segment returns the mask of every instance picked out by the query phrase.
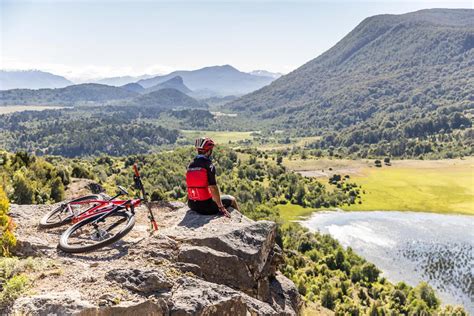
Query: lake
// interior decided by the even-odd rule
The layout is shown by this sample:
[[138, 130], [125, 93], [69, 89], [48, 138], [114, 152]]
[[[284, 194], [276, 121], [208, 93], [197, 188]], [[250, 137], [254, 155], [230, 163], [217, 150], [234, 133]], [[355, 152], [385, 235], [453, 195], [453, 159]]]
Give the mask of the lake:
[[474, 304], [471, 300], [474, 295], [474, 217], [465, 215], [450, 215], [416, 212], [376, 211], [370, 212], [358, 212], [327, 211], [314, 213], [307, 219], [300, 223], [311, 230], [329, 234], [335, 238], [345, 247], [350, 246], [357, 253], [380, 268], [383, 272], [383, 276], [395, 283], [403, 281], [415, 287], [421, 281], [426, 281], [436, 290], [443, 302], [456, 305], [462, 305], [474, 316]]

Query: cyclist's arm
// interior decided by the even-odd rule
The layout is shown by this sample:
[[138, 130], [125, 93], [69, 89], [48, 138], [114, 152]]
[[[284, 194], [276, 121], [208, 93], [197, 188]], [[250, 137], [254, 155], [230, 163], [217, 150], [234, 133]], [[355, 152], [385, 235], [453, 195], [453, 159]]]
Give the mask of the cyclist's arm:
[[215, 185], [209, 185], [210, 193], [211, 191], [212, 198], [218, 206], [219, 208], [223, 207], [223, 206], [220, 195], [220, 191], [217, 185], [217, 184]]
[[216, 173], [215, 166], [211, 163], [207, 169], [208, 183], [212, 198], [218, 206], [220, 208], [223, 206], [222, 203], [219, 189], [217, 185], [216, 177]]

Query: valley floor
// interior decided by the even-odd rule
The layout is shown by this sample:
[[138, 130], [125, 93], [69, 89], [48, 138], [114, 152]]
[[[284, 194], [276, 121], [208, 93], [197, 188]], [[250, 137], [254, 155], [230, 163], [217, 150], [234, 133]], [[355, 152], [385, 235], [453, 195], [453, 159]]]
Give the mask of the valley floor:
[[[435, 212], [440, 213], [453, 213], [474, 215], [474, 157], [460, 159], [438, 160], [392, 160], [390, 166], [375, 167], [372, 160], [309, 159], [285, 160], [284, 163], [287, 167], [304, 175], [318, 177], [323, 179], [328, 178], [334, 174], [349, 175], [350, 181], [362, 186], [362, 203], [343, 207], [344, 210], [359, 211], [386, 210]], [[298, 207], [284, 206], [280, 209], [284, 218], [289, 218], [288, 212], [291, 212], [291, 218], [297, 215], [305, 215], [309, 210]]]

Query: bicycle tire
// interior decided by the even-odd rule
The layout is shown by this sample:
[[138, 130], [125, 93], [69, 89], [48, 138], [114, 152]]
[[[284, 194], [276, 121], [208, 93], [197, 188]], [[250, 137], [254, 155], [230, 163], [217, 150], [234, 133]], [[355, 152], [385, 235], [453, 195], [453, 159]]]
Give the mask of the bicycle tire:
[[92, 195], [85, 196], [75, 199], [63, 204], [58, 206], [49, 212], [44, 215], [40, 220], [39, 225], [40, 228], [53, 228], [62, 226], [71, 223], [73, 217], [74, 216], [70, 215], [56, 222], [48, 222], [52, 217], [58, 213], [63, 211], [67, 204], [73, 202], [80, 202], [88, 200], [105, 200], [104, 196], [100, 194]]
[[61, 235], [58, 247], [63, 251], [69, 253], [78, 253], [87, 252], [99, 249], [105, 246], [113, 243], [119, 240], [129, 233], [133, 227], [135, 223], [135, 216], [127, 211], [119, 211], [110, 215], [105, 219], [109, 219], [116, 216], [120, 216], [127, 219], [127, 223], [125, 227], [120, 231], [109, 238], [98, 242], [94, 244], [81, 247], [73, 246], [69, 245], [68, 240], [71, 235], [79, 229], [88, 224], [105, 214], [99, 214], [85, 219], [77, 223], [70, 227]]

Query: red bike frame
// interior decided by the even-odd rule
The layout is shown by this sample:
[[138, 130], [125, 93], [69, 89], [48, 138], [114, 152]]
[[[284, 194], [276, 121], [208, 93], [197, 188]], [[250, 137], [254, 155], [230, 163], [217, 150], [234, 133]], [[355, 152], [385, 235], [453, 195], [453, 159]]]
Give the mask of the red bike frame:
[[79, 214], [75, 214], [72, 220], [73, 225], [74, 224], [83, 220], [86, 218], [99, 214], [106, 213], [110, 211], [115, 207], [120, 206], [127, 206], [131, 204], [134, 208], [140, 205], [142, 201], [141, 199], [132, 199], [129, 204], [129, 200], [114, 200], [110, 201], [96, 200], [89, 200], [85, 201], [73, 202], [68, 203], [68, 210], [74, 214], [73, 209], [72, 211], [71, 205], [98, 204], [93, 206]]

